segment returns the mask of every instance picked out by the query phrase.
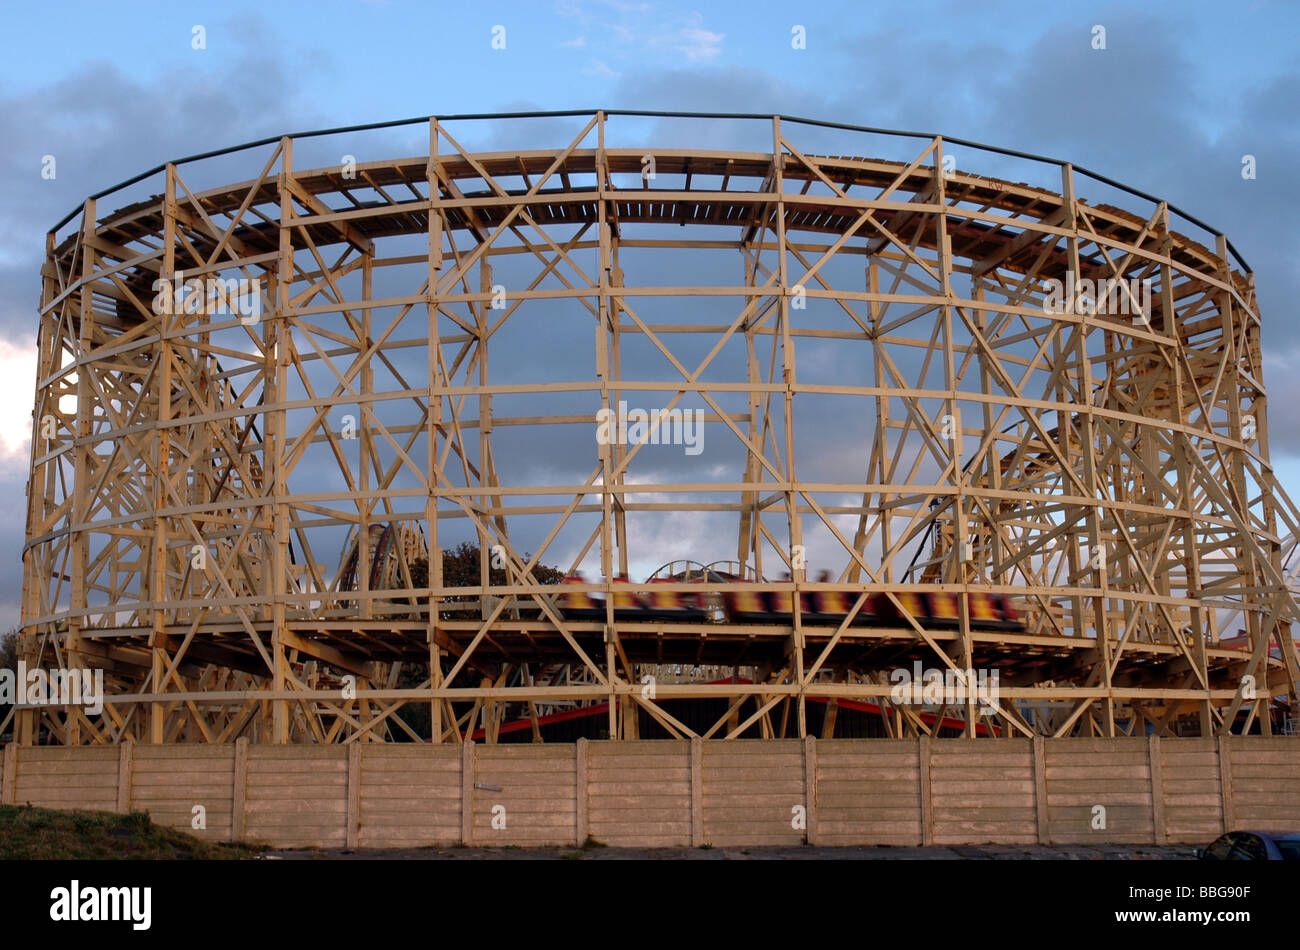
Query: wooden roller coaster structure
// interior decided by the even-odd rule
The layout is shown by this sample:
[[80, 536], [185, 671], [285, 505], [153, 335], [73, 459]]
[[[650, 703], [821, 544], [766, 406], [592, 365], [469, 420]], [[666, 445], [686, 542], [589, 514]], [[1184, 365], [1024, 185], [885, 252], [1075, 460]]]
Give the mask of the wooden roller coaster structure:
[[[20, 651], [29, 668], [104, 670], [105, 706], [19, 705], [13, 725], [19, 743], [464, 741], [465, 737], [546, 739], [546, 717], [596, 711], [598, 735], [621, 738], [846, 735], [835, 706], [868, 711], [869, 735], [1047, 736], [1269, 732], [1300, 677], [1285, 543], [1300, 519], [1271, 470], [1254, 278], [1224, 237], [1162, 202], [1067, 164], [956, 140], [793, 119], [602, 112], [437, 118], [288, 136], [170, 163], [94, 198], [49, 233], [41, 302]], [[998, 670], [999, 695], [990, 710], [971, 697], [925, 709], [892, 699], [890, 673], [917, 663], [943, 671]], [[625, 442], [599, 440], [596, 419], [632, 401], [696, 414], [707, 438], [698, 454], [658, 442], [654, 423]], [[303, 167], [300, 154], [336, 136], [427, 132], [427, 154]], [[646, 147], [632, 132], [653, 120], [658, 131], [730, 122], [763, 132], [760, 151]], [[460, 141], [508, 123], [572, 126], [564, 141], [526, 150], [473, 150]], [[952, 167], [954, 141], [964, 157], [1025, 162], [1060, 185], [1023, 185]], [[443, 550], [464, 541], [477, 547], [477, 580], [448, 584]], [[1080, 183], [1117, 188], [1151, 208], [1143, 215], [1077, 197]], [[640, 581], [663, 558], [735, 559], [724, 577], [669, 568]], [[910, 150], [902, 160], [831, 156], [830, 140], [861, 156], [881, 143]], [[199, 188], [236, 161], [251, 179]], [[1212, 236], [1199, 242], [1173, 230], [1178, 216]], [[569, 585], [540, 580], [540, 565], [553, 563]]]

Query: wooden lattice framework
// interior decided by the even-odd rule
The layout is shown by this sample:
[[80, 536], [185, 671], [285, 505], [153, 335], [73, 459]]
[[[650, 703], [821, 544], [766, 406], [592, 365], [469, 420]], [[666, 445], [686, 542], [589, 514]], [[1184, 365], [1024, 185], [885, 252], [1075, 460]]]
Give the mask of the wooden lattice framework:
[[[99, 718], [71, 706], [20, 709], [17, 741], [368, 741], [411, 736], [396, 711], [407, 703], [427, 708], [434, 741], [459, 741], [480, 723], [492, 742], [504, 716], [607, 702], [609, 736], [636, 738], [639, 708], [673, 736], [807, 735], [807, 701], [877, 700], [887, 736], [931, 731], [912, 708], [890, 704], [887, 671], [912, 664], [1001, 670], [998, 734], [1109, 735], [1148, 728], [1207, 734], [1269, 728], [1272, 697], [1296, 697], [1297, 660], [1281, 541], [1300, 521], [1271, 471], [1253, 276], [1232, 266], [1225, 237], [1208, 247], [1174, 232], [1166, 203], [1146, 217], [1076, 198], [1077, 170], [1060, 162], [1059, 191], [944, 169], [945, 139], [922, 137], [910, 162], [811, 154], [801, 121], [768, 116], [770, 151], [656, 150], [607, 142], [612, 113], [591, 112], [570, 142], [531, 152], [469, 151], [445, 119], [427, 118], [428, 155], [299, 171], [293, 136], [243, 149], [261, 171], [241, 184], [192, 190], [188, 161], [165, 166], [162, 192], [101, 217], [94, 198], [66, 238], [50, 232], [43, 275], [21, 647], [31, 666], [105, 669], [109, 701]], [[986, 589], [1014, 595], [1027, 620], [1024, 632], [929, 629], [913, 617], [891, 628], [729, 625], [566, 620], [532, 572], [570, 537], [564, 571], [599, 560], [593, 592], [638, 561], [636, 523], [683, 514], [730, 520], [725, 552], [769, 577], [763, 589], [817, 589], [798, 556], [807, 538], [837, 551], [827, 588], [862, 593]], [[686, 481], [637, 476], [641, 446], [598, 447], [593, 413], [633, 394], [704, 410], [710, 470]], [[263, 308], [256, 323], [213, 311], [159, 313], [154, 282], [182, 277], [258, 280]], [[1067, 276], [1150, 280], [1148, 315], [1049, 311], [1045, 281]], [[468, 536], [483, 552], [479, 587], [444, 587], [441, 548]], [[727, 711], [707, 731], [686, 726], [661, 701], [723, 696]], [[725, 253], [736, 265], [708, 283], [670, 287], [663, 269]], [[718, 302], [709, 320], [657, 316], [696, 297]], [[851, 353], [858, 380], [818, 373], [835, 352]], [[1250, 647], [1220, 647], [1230, 609]], [[532, 476], [502, 480], [501, 470], [533, 452]], [[523, 371], [515, 362], [523, 322], [536, 353]], [[956, 710], [972, 736], [980, 719], [973, 701]], [[371, 563], [388, 528], [382, 571], [355, 570]], [[581, 476], [546, 480], [576, 456]], [[508, 582], [489, 584], [494, 551]], [[429, 551], [427, 582], [410, 570]], [[511, 540], [533, 525], [529, 550]], [[338, 421], [353, 412], [355, 439]]]

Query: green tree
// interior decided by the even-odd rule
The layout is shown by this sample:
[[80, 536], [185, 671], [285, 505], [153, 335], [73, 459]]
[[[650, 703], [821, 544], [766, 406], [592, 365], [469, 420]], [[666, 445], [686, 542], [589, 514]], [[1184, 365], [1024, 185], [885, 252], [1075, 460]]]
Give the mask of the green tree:
[[[469, 542], [463, 542], [453, 548], [443, 550], [443, 576], [445, 585], [451, 587], [467, 587], [478, 586], [480, 578], [479, 546]], [[431, 737], [431, 717], [428, 702], [407, 703], [396, 714], [425, 740]], [[398, 688], [416, 688], [428, 675], [428, 670], [422, 666], [413, 665], [404, 668], [398, 679]], [[539, 564], [533, 570], [533, 575], [542, 584], [559, 584], [564, 576], [562, 571], [554, 567]], [[413, 587], [423, 587], [428, 585], [428, 561], [420, 558], [410, 565]], [[489, 567], [489, 581], [490, 585], [505, 585], [510, 581], [504, 568]], [[443, 597], [443, 604], [463, 603], [477, 605], [479, 598], [475, 595]], [[407, 741], [411, 738], [400, 727], [389, 730], [395, 741]], [[452, 611], [444, 609], [443, 616], [449, 616]], [[525, 561], [530, 558], [531, 554], [524, 554]]]
[[[478, 586], [480, 578], [479, 547], [469, 542], [463, 542], [453, 548], [443, 550], [443, 574], [444, 584], [449, 587], [463, 587]], [[542, 584], [559, 584], [563, 579], [564, 573], [555, 567], [539, 564], [533, 570], [533, 576]], [[413, 586], [418, 587], [428, 586], [428, 559], [418, 559], [411, 564], [411, 574]], [[504, 568], [489, 567], [489, 584], [494, 585], [505, 585], [510, 581]], [[477, 596], [453, 597], [444, 598], [444, 602], [477, 602]], [[531, 558], [531, 554], [524, 554], [525, 561]]]
[[[21, 685], [17, 683], [16, 677], [18, 654], [18, 629], [15, 627], [0, 635], [0, 669], [13, 671], [15, 679], [15, 690]], [[12, 703], [0, 702], [0, 723], [5, 722], [12, 708]], [[0, 730], [0, 734], [10, 734], [12, 723], [3, 730]]]

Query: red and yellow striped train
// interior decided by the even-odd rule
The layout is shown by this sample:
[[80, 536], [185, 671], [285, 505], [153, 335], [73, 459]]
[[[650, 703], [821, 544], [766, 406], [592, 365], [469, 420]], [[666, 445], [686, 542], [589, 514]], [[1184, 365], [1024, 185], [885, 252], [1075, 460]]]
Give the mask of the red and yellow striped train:
[[[637, 591], [626, 576], [617, 576], [612, 584], [613, 616], [616, 621], [669, 621], [704, 623], [748, 623], [787, 625], [793, 623], [793, 591], [760, 590], [741, 580], [704, 574], [697, 580], [652, 576], [649, 590]], [[1024, 623], [1008, 596], [987, 591], [957, 592], [933, 590], [929, 591], [899, 591], [893, 596], [922, 627], [938, 630], [957, 629], [960, 624], [960, 600], [966, 598], [971, 629], [1024, 631]], [[812, 590], [798, 593], [801, 625], [839, 626], [861, 596], [848, 591]], [[885, 627], [911, 626], [887, 594], [872, 591], [852, 620], [852, 626]], [[603, 593], [569, 589], [559, 595], [558, 604], [563, 617], [574, 620], [604, 620], [608, 614]], [[662, 584], [700, 583], [702, 591], [654, 589]], [[580, 573], [564, 578], [563, 585], [588, 585]]]

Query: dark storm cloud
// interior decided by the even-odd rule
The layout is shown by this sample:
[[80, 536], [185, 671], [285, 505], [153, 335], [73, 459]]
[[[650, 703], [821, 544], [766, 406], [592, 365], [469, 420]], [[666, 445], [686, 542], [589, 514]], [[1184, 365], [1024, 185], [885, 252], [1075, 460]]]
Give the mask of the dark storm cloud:
[[[7, 184], [0, 197], [0, 336], [22, 345], [34, 345], [40, 289], [39, 273], [47, 230], [91, 194], [167, 160], [293, 129], [321, 125], [320, 115], [303, 108], [298, 97], [299, 81], [266, 53], [272, 41], [263, 22], [252, 18], [227, 24], [238, 50], [218, 72], [175, 70], [150, 79], [126, 75], [116, 64], [106, 61], [90, 62], [64, 79], [20, 92], [0, 91], [0, 176]], [[26, 506], [19, 502], [0, 523], [0, 549], [8, 553], [0, 570], [0, 630], [16, 622], [21, 593], [21, 560]], [[0, 494], [9, 499], [23, 498], [27, 476], [27, 460], [7, 456], [0, 461]], [[42, 161], [47, 154], [55, 157], [56, 178], [42, 179]], [[125, 202], [108, 197], [98, 210], [101, 215]], [[211, 49], [195, 56], [222, 55]]]
[[[1261, 87], [1206, 88], [1191, 57], [1166, 19], [1113, 10], [1080, 18], [1077, 26], [1053, 28], [1020, 50], [990, 45], [921, 42], [904, 32], [888, 29], [836, 35], [835, 47], [851, 68], [836, 69], [837, 60], [820, 54], [810, 27], [808, 86], [792, 87], [755, 68], [675, 69], [624, 76], [613, 97], [628, 107], [798, 115], [866, 126], [940, 133], [1070, 161], [1167, 201], [1225, 233], [1254, 270], [1270, 372], [1273, 451], [1300, 455], [1300, 425], [1290, 424], [1286, 407], [1300, 404], [1300, 322], [1291, 315], [1300, 296], [1300, 271], [1295, 266], [1300, 236], [1294, 217], [1280, 210], [1300, 203], [1300, 180], [1289, 172], [1300, 165], [1300, 138], [1296, 103], [1300, 101], [1300, 70], [1291, 70]], [[683, 138], [704, 134], [707, 147], [764, 147], [762, 131], [736, 124], [664, 119], [648, 137]], [[960, 166], [1026, 181], [1026, 165], [953, 145]], [[1079, 181], [1080, 197], [1119, 204], [1143, 215], [1152, 210], [1141, 201], [1086, 180]], [[1174, 229], [1213, 246], [1213, 236], [1176, 217]], [[1090, 29], [1095, 22], [1107, 26], [1107, 49], [1092, 49]], [[1258, 178], [1242, 179], [1242, 158], [1256, 156]], [[1059, 174], [1042, 168], [1042, 184], [1055, 188]], [[800, 145], [826, 133], [798, 130]]]
[[[1254, 267], [1270, 357], [1267, 379], [1273, 386], [1272, 449], [1300, 452], [1300, 344], [1300, 323], [1290, 318], [1300, 285], [1294, 265], [1298, 242], [1295, 223], [1277, 210], [1295, 204], [1300, 182], [1288, 173], [1300, 159], [1295, 103], [1300, 100], [1300, 71], [1279, 76], [1263, 88], [1211, 89], [1197, 79], [1197, 65], [1165, 20], [1115, 10], [1080, 18], [1076, 26], [1055, 28], [1016, 48], [998, 42], [926, 42], [902, 30], [809, 23], [809, 49], [781, 53], [807, 62], [803, 79], [784, 81], [756, 66], [702, 66], [679, 56], [654, 71], [625, 71], [580, 103], [545, 102], [546, 109], [571, 106], [795, 115], [862, 125], [942, 133], [1069, 160], [1161, 197], [1223, 230]], [[339, 124], [302, 104], [306, 79], [275, 65], [264, 29], [251, 28], [235, 62], [215, 73], [175, 72], [150, 83], [124, 74], [111, 63], [91, 63], [67, 79], [20, 95], [0, 93], [0, 170], [13, 185], [0, 196], [0, 333], [27, 336], [34, 329], [44, 231], [88, 194], [167, 159], [282, 132]], [[593, 462], [590, 429], [571, 425], [554, 441], [528, 427], [498, 429], [504, 482], [584, 480]], [[614, 117], [610, 144], [770, 150], [771, 128], [761, 123]], [[538, 324], [531, 347], [504, 333], [492, 367], [503, 377], [531, 378], [529, 362], [541, 355], [552, 378], [591, 378], [591, 334], [584, 330], [578, 347], [545, 334], [545, 307], [521, 308], [519, 320]], [[799, 464], [802, 477], [847, 482], [860, 477], [870, 426], [846, 427], [829, 414], [800, 419], [800, 436], [813, 439], [822, 453]], [[581, 119], [548, 119], [453, 130], [470, 149], [560, 148], [581, 128]], [[686, 515], [632, 532], [649, 547], [693, 552], [734, 534], [727, 517]], [[875, 155], [886, 143], [804, 128], [789, 133], [803, 149]], [[354, 151], [359, 161], [420, 151], [425, 133], [416, 127], [374, 135]], [[642, 473], [650, 482], [689, 480], [696, 462], [680, 453], [645, 452]], [[955, 147], [960, 167], [1025, 181], [1013, 162]], [[334, 141], [303, 142], [295, 156], [299, 168], [335, 161]], [[627, 358], [625, 375], [673, 379], [651, 354]], [[15, 498], [26, 477], [24, 467], [0, 469], [0, 490]], [[0, 544], [16, 552], [21, 544], [20, 518], [0, 522]], [[18, 572], [0, 571], [0, 607], [18, 600]], [[719, 428], [709, 430], [706, 453], [737, 448], [731, 434]], [[691, 273], [675, 283], [740, 282], [738, 269], [721, 278]], [[416, 289], [386, 276], [376, 278], [376, 292], [411, 293]], [[1107, 50], [1092, 50], [1089, 29], [1095, 21], [1107, 26]], [[58, 158], [57, 181], [40, 180], [40, 161], [46, 153]], [[315, 491], [326, 478], [303, 467], [297, 491]], [[540, 101], [516, 99], [499, 103], [501, 112], [541, 109]], [[1259, 179], [1241, 180], [1241, 157], [1256, 155]], [[250, 177], [261, 167], [243, 159], [226, 181]], [[546, 533], [540, 529], [514, 536], [521, 549]], [[504, 262], [497, 276], [513, 286], [515, 279]], [[419, 384], [419, 359], [412, 359], [411, 382]], [[508, 407], [521, 416], [542, 411]]]
[[[0, 565], [0, 634], [18, 624], [21, 597], [22, 571], [21, 553], [25, 539], [25, 524], [22, 515], [12, 516], [0, 519], [0, 551], [9, 552]], [[25, 506], [17, 500], [24, 498], [28, 470], [25, 460], [7, 456], [0, 463], [0, 496], [11, 500], [10, 512], [25, 511]]]
[[[45, 250], [45, 232], [93, 193], [165, 161], [274, 134], [322, 125], [321, 114], [304, 108], [297, 94], [301, 82], [268, 52], [272, 41], [264, 24], [253, 19], [230, 25], [239, 49], [219, 71], [177, 69], [151, 79], [126, 75], [114, 62], [90, 62], [65, 79], [18, 93], [0, 92], [0, 174], [9, 186], [0, 192], [0, 219], [6, 223], [0, 238], [0, 334], [20, 337], [34, 332], [34, 310], [39, 297], [39, 266]], [[47, 154], [55, 157], [57, 178], [42, 179], [42, 160]], [[98, 210], [101, 215], [119, 205], [110, 195]], [[211, 49], [193, 52], [196, 58], [224, 55]]]

